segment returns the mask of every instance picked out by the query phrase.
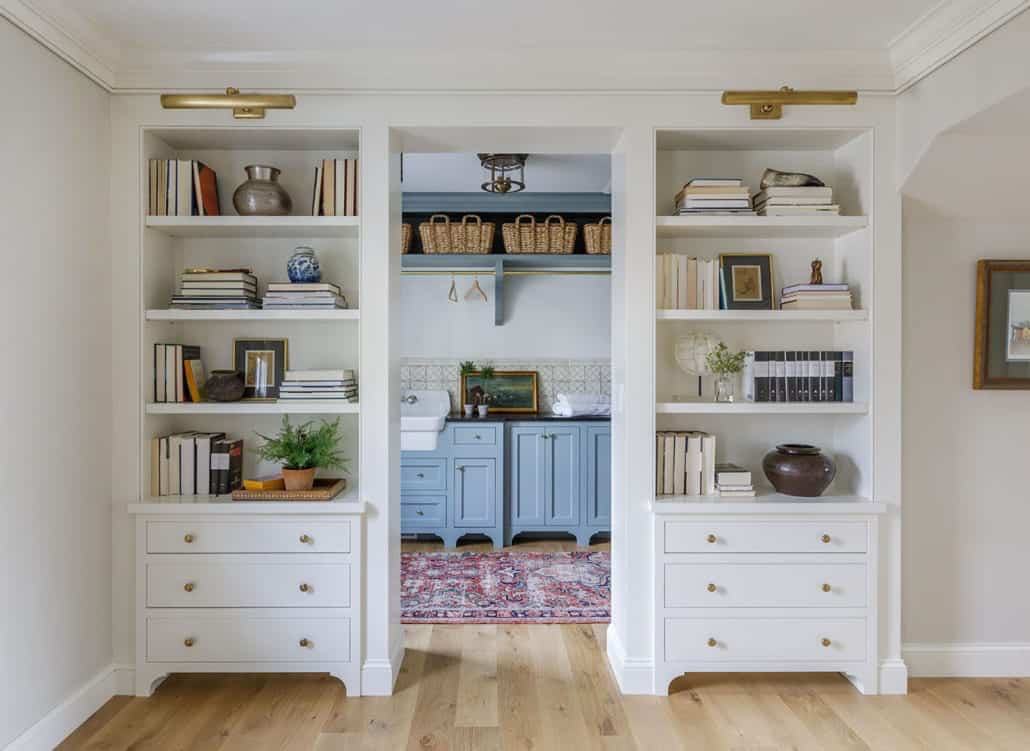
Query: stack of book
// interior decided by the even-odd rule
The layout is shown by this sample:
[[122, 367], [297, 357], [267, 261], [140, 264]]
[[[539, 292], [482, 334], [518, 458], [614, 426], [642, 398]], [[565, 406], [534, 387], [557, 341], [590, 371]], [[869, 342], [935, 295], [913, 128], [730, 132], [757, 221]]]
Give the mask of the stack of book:
[[262, 305], [265, 310], [281, 309], [322, 310], [344, 309], [348, 307], [347, 301], [336, 284], [326, 282], [308, 283], [274, 282], [268, 284]]
[[839, 206], [833, 203], [832, 188], [825, 186], [806, 186], [802, 187], [768, 187], [759, 192], [754, 199], [754, 207], [758, 214], [764, 216], [798, 216], [835, 215], [839, 214]]
[[220, 214], [216, 174], [210, 167], [196, 160], [163, 160], [151, 159], [149, 163], [149, 191], [148, 214], [152, 216], [216, 216]]
[[782, 288], [780, 307], [784, 310], [852, 310], [852, 299], [848, 284], [798, 284]]
[[258, 308], [256, 277], [246, 269], [218, 270], [196, 269], [187, 269], [180, 277], [180, 290], [172, 299], [171, 305], [172, 309], [213, 310], [241, 310]]
[[734, 178], [693, 178], [674, 197], [676, 211], [680, 215], [754, 215], [751, 203], [749, 187], [744, 185], [742, 180]]
[[358, 216], [358, 159], [325, 159], [315, 169], [315, 175], [312, 204], [312, 216]]
[[751, 472], [737, 465], [730, 463], [717, 464], [715, 468], [716, 488], [720, 496], [734, 498], [750, 498], [755, 496], [752, 480]]
[[186, 432], [151, 438], [150, 492], [152, 496], [227, 494], [243, 486], [243, 439], [228, 439], [224, 432]]
[[169, 344], [158, 343], [154, 345], [154, 403], [199, 402], [204, 401], [205, 372], [200, 353], [200, 347], [193, 345]]
[[358, 398], [357, 385], [353, 369], [329, 369], [327, 370], [287, 370], [279, 392], [279, 401], [311, 400], [316, 401], [345, 401], [357, 404]]
[[656, 288], [657, 308], [662, 309], [717, 310], [720, 304], [719, 287], [719, 263], [717, 259], [704, 259], [675, 254], [659, 254], [657, 258], [656, 271]]
[[660, 496], [679, 495], [695, 496], [702, 495], [714, 495], [716, 491], [715, 461], [716, 439], [714, 435], [699, 431], [684, 431], [680, 432], [658, 431], [656, 435], [656, 494]]
[[854, 402], [854, 351], [755, 351], [747, 353], [743, 376], [744, 399], [755, 402]]

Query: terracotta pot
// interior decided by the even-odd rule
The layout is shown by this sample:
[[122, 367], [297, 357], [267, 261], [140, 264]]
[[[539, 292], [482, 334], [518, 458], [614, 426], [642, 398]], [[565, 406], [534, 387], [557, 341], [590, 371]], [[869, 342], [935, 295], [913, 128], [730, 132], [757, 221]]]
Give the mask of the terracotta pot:
[[297, 491], [311, 490], [314, 484], [316, 468], [300, 469], [289, 469], [283, 468], [282, 473], [285, 489]]
[[784, 494], [803, 497], [816, 497], [821, 495], [833, 480], [836, 474], [836, 464], [817, 447], [804, 444], [781, 444], [765, 455], [762, 466], [766, 477], [777, 491]]

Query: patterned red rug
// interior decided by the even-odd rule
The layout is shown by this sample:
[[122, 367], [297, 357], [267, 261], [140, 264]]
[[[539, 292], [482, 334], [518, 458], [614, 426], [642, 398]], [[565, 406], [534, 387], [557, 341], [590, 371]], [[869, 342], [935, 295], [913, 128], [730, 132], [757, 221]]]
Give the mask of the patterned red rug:
[[402, 583], [401, 598], [401, 623], [604, 623], [610, 621], [610, 558], [607, 552], [566, 552], [552, 553], [504, 551], [500, 552], [440, 553], [403, 553], [401, 565]]

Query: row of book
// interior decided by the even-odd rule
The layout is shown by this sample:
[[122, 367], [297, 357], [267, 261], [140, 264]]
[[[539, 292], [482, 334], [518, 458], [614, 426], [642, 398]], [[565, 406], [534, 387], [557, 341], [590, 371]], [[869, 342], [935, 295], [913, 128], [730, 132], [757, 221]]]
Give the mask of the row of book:
[[812, 186], [790, 187], [767, 187], [754, 196], [754, 208], [760, 216], [795, 216], [838, 215], [840, 211], [839, 206], [833, 203], [832, 188], [828, 186]]
[[744, 399], [755, 402], [854, 402], [854, 351], [754, 351], [747, 353], [743, 375]]
[[678, 254], [667, 253], [657, 255], [656, 274], [656, 287], [657, 307], [661, 309], [718, 310], [720, 306], [719, 281], [720, 265], [718, 260], [690, 257]]
[[154, 347], [154, 402], [161, 403], [190, 402], [204, 402], [204, 386], [206, 378], [203, 364], [200, 358], [200, 346], [157, 343]]
[[151, 496], [186, 495], [216, 495], [227, 494], [243, 486], [243, 439], [229, 439], [224, 432], [184, 432], [151, 438], [150, 447], [151, 460], [150, 483]]
[[247, 269], [216, 270], [202, 269], [186, 269], [180, 277], [180, 286], [178, 292], [172, 298], [171, 305], [172, 309], [199, 310], [238, 310], [255, 309], [260, 307], [257, 297], [257, 278]]
[[326, 370], [287, 370], [279, 394], [279, 401], [313, 400], [320, 401], [332, 401], [337, 400], [358, 403], [357, 385], [354, 371], [349, 369], [330, 369]]
[[656, 494], [660, 496], [677, 495], [713, 495], [716, 491], [716, 436], [700, 431], [657, 431], [656, 436]]
[[694, 178], [684, 185], [674, 198], [676, 212], [680, 215], [754, 215], [750, 194], [750, 188], [737, 178]]
[[323, 310], [346, 309], [348, 304], [338, 285], [328, 282], [308, 283], [274, 282], [268, 284], [267, 290], [262, 302], [262, 307], [267, 310]]
[[326, 159], [316, 166], [312, 202], [312, 216], [358, 216], [358, 159]]
[[715, 473], [715, 487], [718, 494], [723, 497], [732, 498], [753, 498], [755, 494], [751, 472], [735, 464], [730, 463], [716, 464]]
[[838, 284], [799, 284], [783, 288], [781, 295], [780, 306], [782, 310], [851, 310], [853, 305], [849, 285], [845, 283]]
[[148, 167], [149, 193], [148, 198], [148, 214], [152, 216], [216, 216], [220, 214], [216, 173], [209, 167], [198, 160], [150, 159]]

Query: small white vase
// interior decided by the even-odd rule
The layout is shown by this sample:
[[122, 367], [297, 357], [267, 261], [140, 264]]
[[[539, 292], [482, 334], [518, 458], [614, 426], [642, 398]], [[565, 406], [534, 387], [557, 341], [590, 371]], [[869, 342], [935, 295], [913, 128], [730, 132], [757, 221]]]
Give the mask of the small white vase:
[[464, 413], [465, 417], [473, 417], [475, 408], [475, 406], [471, 404], [464, 404]]
[[488, 405], [479, 405], [477, 409], [478, 409], [478, 413], [479, 417], [486, 417], [488, 413]]

